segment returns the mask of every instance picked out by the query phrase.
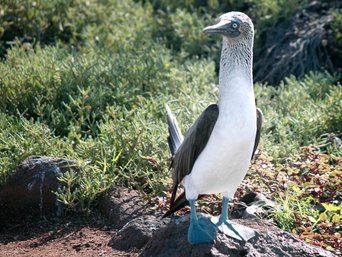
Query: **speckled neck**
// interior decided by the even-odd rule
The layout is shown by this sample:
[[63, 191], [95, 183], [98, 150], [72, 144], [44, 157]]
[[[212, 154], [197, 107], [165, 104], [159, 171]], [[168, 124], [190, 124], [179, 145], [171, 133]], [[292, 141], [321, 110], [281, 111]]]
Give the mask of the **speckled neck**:
[[219, 106], [222, 111], [226, 110], [231, 111], [232, 108], [237, 108], [241, 105], [242, 107], [244, 99], [254, 102], [253, 81], [252, 70], [253, 54], [252, 50], [253, 46], [253, 40], [242, 42], [232, 42], [225, 38], [223, 38], [222, 50], [220, 63], [219, 84]]

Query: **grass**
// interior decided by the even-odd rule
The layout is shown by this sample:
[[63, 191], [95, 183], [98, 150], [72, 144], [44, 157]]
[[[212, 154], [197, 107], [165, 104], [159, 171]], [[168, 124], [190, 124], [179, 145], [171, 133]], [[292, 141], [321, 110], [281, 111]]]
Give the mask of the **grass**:
[[334, 146], [334, 142], [327, 142], [323, 135], [327, 133], [332, 133], [339, 136], [342, 133], [340, 123], [342, 119], [342, 105], [341, 101], [342, 93], [342, 87], [333, 83], [339, 79], [339, 76], [334, 76], [327, 74], [318, 74], [310, 73], [303, 80], [299, 81], [293, 77], [289, 78], [285, 81], [277, 88], [264, 85], [257, 85], [255, 88], [258, 106], [261, 108], [265, 115], [265, 123], [263, 126], [263, 146], [268, 153], [275, 158], [290, 156], [297, 152], [300, 147], [314, 143], [321, 146], [323, 152], [327, 152], [332, 154], [341, 155], [341, 148]]
[[[138, 1], [100, 1], [62, 0], [54, 2], [42, 1], [6, 1], [0, 5], [0, 47], [2, 59], [0, 63], [0, 125], [0, 186], [4, 184], [18, 163], [31, 155], [42, 155], [68, 158], [78, 162], [84, 172], [78, 174], [73, 172], [62, 174], [59, 179], [66, 184], [56, 192], [59, 200], [73, 211], [90, 212], [98, 196], [113, 184], [119, 184], [139, 190], [150, 198], [167, 196], [171, 178], [168, 168], [169, 153], [166, 141], [167, 133], [164, 104], [168, 103], [178, 119], [184, 133], [207, 104], [217, 101], [217, 60], [219, 53], [219, 40], [205, 37], [199, 31], [212, 20], [214, 13], [233, 6], [243, 9], [248, 2], [230, 1], [221, 4], [210, 1], [203, 6], [190, 1], [185, 3], [152, 1], [143, 4]], [[338, 249], [337, 241], [340, 230], [333, 227], [341, 218], [339, 197], [326, 196], [327, 190], [333, 195], [332, 188], [339, 188], [341, 148], [336, 138], [341, 136], [342, 90], [339, 82], [340, 74], [312, 73], [300, 80], [290, 76], [278, 86], [255, 84], [256, 99], [265, 116], [259, 157], [249, 170], [248, 181], [259, 190], [268, 191], [282, 207], [273, 211], [272, 216], [282, 228], [297, 234], [305, 240], [322, 246], [328, 249]], [[280, 7], [286, 2], [269, 0], [262, 4], [252, 0], [251, 16], [262, 19], [257, 22], [257, 32], [275, 26], [283, 17]], [[284, 12], [288, 15], [297, 9], [298, 1], [291, 1]], [[320, 197], [313, 193], [322, 187], [317, 182], [323, 183], [325, 189]], [[300, 176], [308, 177], [305, 183], [300, 180]], [[316, 148], [304, 148], [314, 143]], [[325, 207], [316, 210], [317, 204]]]

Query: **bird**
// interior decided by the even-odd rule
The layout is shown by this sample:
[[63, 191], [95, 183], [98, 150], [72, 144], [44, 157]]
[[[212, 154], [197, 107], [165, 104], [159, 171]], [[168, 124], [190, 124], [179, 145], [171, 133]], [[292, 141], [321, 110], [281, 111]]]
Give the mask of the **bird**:
[[[219, 73], [219, 93], [217, 103], [209, 105], [200, 115], [189, 129], [184, 138], [179, 128], [177, 121], [170, 108], [166, 105], [167, 119], [169, 130], [168, 142], [173, 157], [170, 165], [173, 183], [169, 209], [162, 217], [167, 217], [183, 207], [190, 205], [190, 223], [187, 235], [188, 242], [192, 244], [212, 243], [216, 238], [218, 230], [236, 239], [247, 241], [256, 234], [253, 229], [232, 222], [229, 218], [229, 202], [244, 178], [257, 147], [260, 139], [263, 116], [261, 110], [256, 107], [253, 85], [252, 67], [253, 57], [254, 26], [250, 18], [245, 13], [233, 11], [223, 14], [218, 18], [218, 23], [204, 28], [203, 32], [208, 35], [219, 34], [222, 38], [222, 46]], [[222, 210], [220, 216], [215, 219], [211, 219], [196, 214], [196, 200], [208, 194], [222, 194]], [[177, 191], [182, 184], [184, 191], [176, 198]]]

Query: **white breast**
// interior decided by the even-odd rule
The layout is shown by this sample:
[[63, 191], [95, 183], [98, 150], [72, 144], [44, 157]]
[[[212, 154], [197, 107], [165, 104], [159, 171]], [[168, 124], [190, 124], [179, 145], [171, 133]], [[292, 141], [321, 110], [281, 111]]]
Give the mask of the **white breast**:
[[240, 184], [245, 176], [249, 166], [255, 140], [256, 130], [256, 113], [253, 90], [249, 88], [245, 90], [240, 88], [235, 92], [234, 97], [229, 96], [230, 100], [226, 99], [220, 102], [219, 109], [220, 114], [207, 144], [202, 152], [197, 159], [190, 174], [184, 178], [184, 183], [187, 199], [197, 199], [199, 194], [210, 194], [223, 193], [228, 197], [232, 197], [237, 188]]

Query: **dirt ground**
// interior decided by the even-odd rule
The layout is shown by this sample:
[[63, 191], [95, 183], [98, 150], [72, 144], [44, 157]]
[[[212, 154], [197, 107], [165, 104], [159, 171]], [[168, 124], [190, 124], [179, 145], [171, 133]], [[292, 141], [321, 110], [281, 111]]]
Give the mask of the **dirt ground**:
[[49, 257], [62, 256], [66, 257], [83, 256], [121, 256], [130, 257], [139, 255], [139, 250], [133, 250], [129, 252], [118, 251], [114, 249], [108, 244], [111, 239], [116, 236], [117, 231], [113, 229], [109, 223], [99, 214], [93, 214], [89, 217], [78, 217], [76, 216], [64, 218], [63, 220], [42, 221], [33, 223], [27, 222], [23, 224], [9, 225], [1, 225], [0, 230], [0, 257], [11, 257], [22, 256], [33, 257], [40, 256]]

